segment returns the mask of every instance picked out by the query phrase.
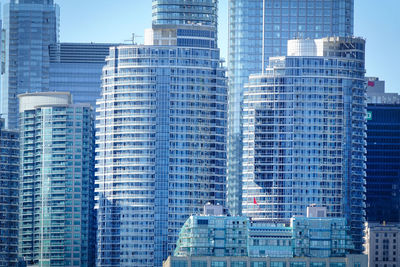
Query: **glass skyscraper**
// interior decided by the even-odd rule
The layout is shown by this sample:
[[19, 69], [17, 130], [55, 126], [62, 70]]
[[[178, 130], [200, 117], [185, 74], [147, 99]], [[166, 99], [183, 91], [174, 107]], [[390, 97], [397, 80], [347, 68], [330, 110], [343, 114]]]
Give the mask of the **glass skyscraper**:
[[368, 222], [400, 222], [400, 103], [394, 104], [380, 104], [376, 103], [374, 104], [368, 104], [367, 129], [367, 143], [366, 198], [366, 214]]
[[108, 55], [111, 44], [83, 43], [58, 43], [50, 46], [49, 50], [50, 60], [50, 79], [49, 83], [52, 91], [66, 92], [67, 91], [73, 95], [73, 103], [89, 103], [94, 107], [96, 104], [96, 100], [100, 97], [101, 89], [101, 81], [102, 69], [105, 64], [105, 59]]
[[19, 240], [19, 253], [29, 266], [94, 266], [95, 238], [94, 193], [94, 139], [93, 112], [90, 104], [72, 104], [70, 93], [55, 92], [19, 94], [20, 128], [20, 156], [21, 160], [20, 189]]
[[[200, 1], [153, 1], [154, 18], [150, 45], [125, 45], [112, 48], [103, 71], [103, 91], [97, 107], [96, 187], [98, 200], [96, 206], [98, 214], [97, 266], [162, 266], [162, 262], [173, 252], [180, 229], [191, 214], [199, 213], [206, 202], [225, 204], [227, 93], [225, 70], [222, 66], [216, 44], [216, 29], [211, 16], [204, 22], [190, 23], [179, 18], [192, 12], [194, 18], [209, 10], [216, 11], [216, 0]], [[169, 10], [178, 8], [179, 12], [161, 15], [158, 10]]]
[[48, 91], [49, 89], [49, 45], [57, 42], [59, 33], [59, 7], [51, 0], [11, 0], [10, 3], [5, 5], [3, 16], [3, 37], [5, 45], [5, 50], [3, 51], [1, 71], [2, 85], [0, 99], [1, 114], [6, 120], [6, 127], [12, 129], [17, 128], [18, 114], [18, 106], [17, 95], [22, 93]]
[[152, 7], [153, 11], [152, 15], [153, 19], [153, 25], [203, 25], [212, 26], [217, 30], [218, 22], [218, 0], [152, 0]]
[[366, 198], [366, 217], [368, 222], [400, 222], [400, 137], [400, 96], [396, 93], [391, 93], [385, 92], [385, 82], [375, 77], [366, 77], [367, 87], [367, 100], [368, 104], [367, 111], [367, 143]]
[[365, 206], [365, 175], [366, 91], [364, 85], [365, 66], [364, 61], [365, 41], [360, 38], [329, 37], [315, 40], [289, 40], [288, 56], [269, 58], [269, 66], [263, 74], [251, 75], [244, 92], [243, 121], [243, 213], [255, 220], [281, 222], [287, 222], [292, 216], [305, 215], [307, 205], [315, 204], [327, 207], [328, 217], [345, 217], [350, 227], [356, 251], [362, 252]]
[[354, 4], [352, 0], [232, 0], [229, 3], [229, 46], [228, 65], [229, 87], [228, 139], [227, 202], [230, 212], [235, 215], [241, 214], [241, 188], [242, 184], [241, 169], [242, 140], [241, 115], [243, 96], [243, 89], [248, 80], [249, 75], [253, 73], [261, 73], [268, 63], [268, 58], [272, 56], [282, 56], [286, 55], [287, 40], [295, 38], [319, 38], [331, 36], [353, 36], [353, 14]]
[[5, 130], [4, 119], [0, 119], [0, 266], [8, 266], [12, 267], [17, 266], [18, 240], [18, 203], [19, 173], [19, 135], [17, 131], [13, 131]]

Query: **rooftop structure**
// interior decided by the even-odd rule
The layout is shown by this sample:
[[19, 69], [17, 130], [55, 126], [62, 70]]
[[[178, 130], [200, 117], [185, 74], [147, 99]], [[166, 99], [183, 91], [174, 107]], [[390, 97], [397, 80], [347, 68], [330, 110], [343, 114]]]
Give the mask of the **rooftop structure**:
[[367, 103], [370, 104], [400, 104], [400, 95], [397, 93], [389, 93], [385, 91], [385, 81], [381, 80], [378, 79], [380, 78], [374, 77], [366, 77], [367, 89]]

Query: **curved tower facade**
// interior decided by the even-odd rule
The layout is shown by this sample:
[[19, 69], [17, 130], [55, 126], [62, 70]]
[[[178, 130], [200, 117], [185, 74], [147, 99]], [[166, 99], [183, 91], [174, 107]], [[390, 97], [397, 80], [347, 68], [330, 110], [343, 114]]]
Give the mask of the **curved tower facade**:
[[207, 202], [225, 205], [227, 101], [227, 81], [216, 42], [217, 0], [175, 0], [153, 0], [153, 25], [151, 30], [146, 32], [145, 45], [125, 45], [112, 48], [103, 70], [102, 97], [97, 103], [97, 149], [96, 153], [97, 177], [98, 246], [97, 266], [160, 266], [174, 250], [180, 229], [190, 215], [200, 213]]
[[334, 37], [315, 40], [289, 40], [288, 57], [270, 58], [270, 65], [263, 74], [250, 76], [249, 84], [245, 87], [243, 118], [243, 213], [255, 220], [282, 222], [288, 222], [292, 216], [305, 215], [307, 205], [314, 204], [326, 206], [329, 217], [346, 217], [352, 232], [353, 240], [358, 251], [362, 251], [362, 242], [364, 217], [365, 163], [366, 97], [364, 83], [365, 66], [364, 62], [365, 40], [358, 38], [343, 38]]
[[207, 202], [225, 204], [226, 124], [227, 92], [225, 70], [221, 66], [218, 49], [195, 47], [157, 46], [131, 46], [112, 47], [103, 72], [103, 85], [102, 98], [98, 100], [97, 135], [97, 150], [96, 154], [97, 168], [98, 255], [97, 266], [161, 266], [163, 261], [173, 251], [181, 227], [191, 214], [199, 213]]
[[250, 74], [259, 73], [268, 65], [268, 58], [274, 56], [286, 56], [287, 40], [297, 38], [307, 38], [316, 39], [331, 36], [353, 36], [354, 6], [354, 0], [298, 0], [294, 1], [272, 0], [230, 0], [229, 5], [229, 53], [228, 57], [229, 85], [229, 103], [228, 126], [229, 130], [228, 147], [227, 204], [231, 214], [237, 215], [241, 213], [242, 162], [241, 164], [242, 150], [241, 114], [243, 107], [243, 98], [244, 86], [248, 81]]

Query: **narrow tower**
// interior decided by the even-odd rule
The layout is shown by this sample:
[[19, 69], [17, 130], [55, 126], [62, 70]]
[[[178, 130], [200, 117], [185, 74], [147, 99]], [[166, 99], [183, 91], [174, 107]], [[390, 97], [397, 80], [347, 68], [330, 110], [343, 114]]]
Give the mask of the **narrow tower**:
[[4, 119], [0, 119], [0, 200], [0, 252], [0, 266], [17, 267], [18, 241], [18, 198], [19, 194], [18, 190], [19, 186], [19, 135], [17, 131], [12, 131], [4, 129]]

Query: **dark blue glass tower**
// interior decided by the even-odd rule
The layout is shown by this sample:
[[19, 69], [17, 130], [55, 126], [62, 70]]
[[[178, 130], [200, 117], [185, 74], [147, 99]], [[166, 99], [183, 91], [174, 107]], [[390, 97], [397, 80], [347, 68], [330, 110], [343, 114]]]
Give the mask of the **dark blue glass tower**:
[[400, 104], [368, 104], [367, 134], [367, 159], [366, 210], [367, 220], [370, 222], [381, 222], [385, 221], [392, 222], [400, 222]]
[[17, 131], [12, 131], [4, 129], [4, 119], [0, 119], [0, 266], [17, 266], [18, 238], [18, 199], [19, 164], [19, 135]]

